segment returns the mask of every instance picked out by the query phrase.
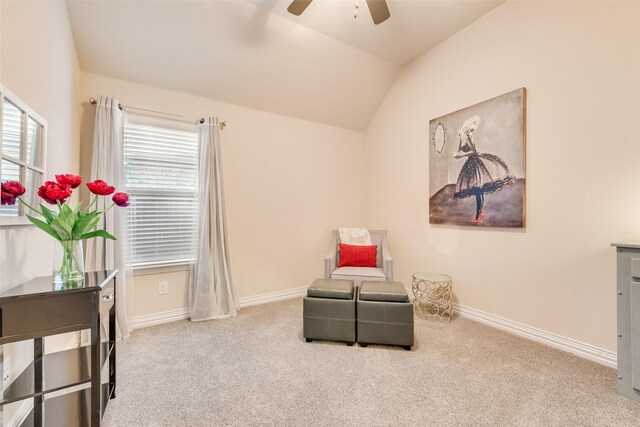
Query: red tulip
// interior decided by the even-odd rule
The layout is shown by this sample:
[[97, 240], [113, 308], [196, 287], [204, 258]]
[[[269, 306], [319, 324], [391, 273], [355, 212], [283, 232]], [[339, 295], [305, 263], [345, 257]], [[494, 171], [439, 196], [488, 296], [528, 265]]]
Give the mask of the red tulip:
[[15, 205], [16, 199], [16, 197], [12, 194], [8, 192], [4, 191], [0, 191], [0, 204], [3, 205]]
[[97, 180], [87, 183], [86, 185], [93, 194], [105, 196], [114, 193], [115, 187], [109, 185], [105, 182], [101, 180]]
[[48, 203], [51, 204], [57, 204], [57, 200], [58, 201], [63, 204], [66, 202], [67, 198], [71, 196], [72, 191], [68, 188], [59, 184], [59, 183], [51, 181], [47, 181], [40, 187], [38, 191], [38, 195]]
[[1, 191], [9, 193], [14, 197], [16, 197], [20, 196], [25, 193], [25, 189], [24, 186], [17, 181], [10, 181], [3, 183], [1, 186]]
[[63, 174], [59, 175], [55, 175], [57, 182], [62, 186], [73, 189], [79, 187], [82, 182], [82, 177], [77, 175], [69, 174]]
[[126, 193], [120, 192], [113, 194], [112, 200], [117, 206], [121, 207], [125, 207], [129, 206], [129, 197]]

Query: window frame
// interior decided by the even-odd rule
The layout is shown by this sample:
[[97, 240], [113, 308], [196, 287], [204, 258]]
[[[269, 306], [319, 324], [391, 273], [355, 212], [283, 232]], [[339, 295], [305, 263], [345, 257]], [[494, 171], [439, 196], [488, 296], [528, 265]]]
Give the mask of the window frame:
[[[40, 185], [44, 184], [46, 177], [47, 155], [47, 144], [48, 124], [46, 120], [36, 112], [26, 103], [3, 85], [0, 84], [0, 178], [2, 175], [2, 159], [17, 165], [20, 169], [20, 183], [26, 183], [26, 171], [30, 169], [40, 174]], [[20, 137], [20, 153], [26, 152], [28, 135], [28, 122], [30, 118], [42, 127], [40, 135], [40, 149], [41, 167], [13, 157], [2, 152], [3, 142], [3, 133], [4, 103], [5, 99], [15, 106], [22, 112], [21, 116]], [[18, 206], [18, 215], [14, 216], [0, 215], [0, 226], [33, 225], [26, 217], [25, 207], [21, 203], [17, 202]]]
[[[138, 125], [174, 131], [177, 130], [185, 132], [190, 132], [189, 126], [193, 126], [193, 132], [197, 139], [197, 124], [187, 119], [180, 119], [172, 117], [166, 117], [162, 114], [156, 114], [149, 112], [127, 111], [125, 117], [123, 129], [123, 147], [122, 151], [123, 171], [123, 184], [124, 190], [129, 194], [152, 192], [154, 190], [148, 190], [132, 189], [128, 187], [126, 180], [126, 153], [126, 142], [124, 137], [125, 131], [128, 125]], [[144, 263], [132, 264], [132, 268], [134, 276], [190, 270], [196, 259], [176, 259], [161, 261], [148, 261]], [[196, 209], [198, 202], [198, 194], [197, 173], [199, 154], [200, 153], [196, 152], [196, 185], [193, 193]], [[128, 232], [129, 236], [129, 250], [133, 251], [132, 232], [129, 226], [129, 218], [127, 218]], [[184, 192], [179, 192], [174, 195], [180, 196], [184, 194]], [[133, 252], [128, 256], [133, 257]], [[129, 215], [129, 209], [126, 214]]]

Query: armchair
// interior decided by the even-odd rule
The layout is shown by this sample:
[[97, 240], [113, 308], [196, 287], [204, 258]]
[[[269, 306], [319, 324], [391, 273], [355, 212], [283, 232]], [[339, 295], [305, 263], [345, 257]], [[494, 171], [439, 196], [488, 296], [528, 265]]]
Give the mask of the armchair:
[[373, 244], [378, 247], [376, 258], [376, 267], [342, 267], [336, 268], [339, 263], [339, 235], [338, 230], [332, 230], [331, 252], [325, 258], [325, 278], [330, 279], [335, 279], [352, 280], [356, 286], [360, 285], [362, 281], [393, 281], [393, 262], [389, 250], [386, 230], [369, 230]]

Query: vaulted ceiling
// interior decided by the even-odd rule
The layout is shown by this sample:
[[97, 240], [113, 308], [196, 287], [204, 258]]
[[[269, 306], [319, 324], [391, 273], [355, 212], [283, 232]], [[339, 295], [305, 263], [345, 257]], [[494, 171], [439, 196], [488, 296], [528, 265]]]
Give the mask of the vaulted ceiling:
[[315, 0], [300, 18], [287, 13], [288, 0], [180, 1], [96, 1], [66, 0], [81, 68], [86, 71], [211, 98], [258, 109], [356, 130], [364, 131], [401, 67], [498, 5], [502, 1], [410, 1], [388, 0], [391, 18], [380, 25], [373, 25], [364, 0], [360, 1], [359, 18], [353, 19], [354, 0], [335, 1]]

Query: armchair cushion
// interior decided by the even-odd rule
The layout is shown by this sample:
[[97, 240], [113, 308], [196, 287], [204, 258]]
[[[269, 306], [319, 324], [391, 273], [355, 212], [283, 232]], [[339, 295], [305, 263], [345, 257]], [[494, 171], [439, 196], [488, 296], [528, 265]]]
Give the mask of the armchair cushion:
[[[325, 278], [354, 280], [355, 284], [359, 285], [360, 281], [365, 280], [382, 280], [393, 281], [393, 262], [389, 250], [386, 230], [368, 230], [371, 238], [372, 244], [378, 247], [376, 257], [376, 268], [370, 267], [340, 267], [338, 272], [336, 269], [339, 263], [339, 243], [342, 243], [339, 238], [339, 234], [337, 229], [332, 231], [332, 237], [330, 251], [325, 257], [324, 261], [325, 271]], [[341, 274], [346, 268], [351, 269], [355, 269], [356, 271], [350, 271], [348, 275]], [[386, 277], [379, 277], [378, 272], [382, 273]], [[369, 272], [365, 272], [364, 269], [369, 269]], [[362, 271], [356, 272], [359, 268]], [[370, 276], [370, 274], [375, 274], [375, 276]]]
[[353, 267], [376, 267], [377, 262], [376, 258], [377, 250], [377, 245], [354, 245], [339, 243], [339, 263], [338, 267], [352, 266]]
[[354, 278], [359, 277], [365, 280], [386, 280], [385, 274], [382, 268], [370, 267], [339, 267], [333, 271], [331, 276], [333, 279], [354, 280]]

